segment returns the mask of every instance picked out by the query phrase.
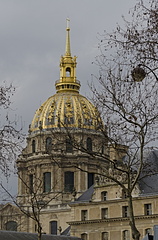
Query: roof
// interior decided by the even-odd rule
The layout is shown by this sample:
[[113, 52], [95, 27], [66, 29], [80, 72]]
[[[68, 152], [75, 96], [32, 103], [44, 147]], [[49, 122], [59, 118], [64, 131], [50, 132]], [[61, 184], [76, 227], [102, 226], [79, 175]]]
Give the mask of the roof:
[[92, 185], [89, 189], [84, 192], [75, 202], [75, 203], [78, 202], [88, 202], [92, 200], [92, 196], [94, 191], [94, 185]]
[[31, 133], [39, 132], [41, 128], [41, 131], [48, 131], [52, 129], [59, 129], [60, 124], [60, 128], [65, 126], [67, 127], [81, 129], [95, 130], [102, 122], [99, 116], [99, 113], [95, 107], [87, 98], [83, 96], [78, 93], [72, 92], [59, 92], [52, 96], [47, 99], [40, 107], [36, 112], [32, 121], [30, 128]]
[[[142, 174], [144, 174], [144, 177], [139, 181], [140, 191], [141, 189], [141, 195], [153, 195], [158, 194], [158, 152], [157, 150], [153, 150], [149, 155], [147, 159], [147, 166], [145, 172]], [[145, 175], [149, 174], [152, 176], [145, 176]], [[152, 173], [153, 171], [153, 175]]]
[[69, 226], [60, 234], [63, 235], [70, 236], [70, 234], [71, 226]]
[[[37, 234], [31, 233], [18, 232], [8, 231], [0, 231], [0, 240], [37, 240]], [[66, 236], [50, 235], [43, 234], [42, 236], [42, 240], [81, 240], [81, 238]]]

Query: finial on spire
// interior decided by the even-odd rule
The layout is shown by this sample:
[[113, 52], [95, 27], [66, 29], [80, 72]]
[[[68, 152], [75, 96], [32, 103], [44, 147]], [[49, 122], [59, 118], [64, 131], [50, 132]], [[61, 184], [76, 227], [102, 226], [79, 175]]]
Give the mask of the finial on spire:
[[69, 29], [69, 25], [70, 19], [68, 18], [66, 19], [67, 23], [67, 29]]
[[70, 19], [69, 18], [65, 19], [67, 20], [67, 25], [66, 32], [67, 30], [66, 39], [66, 46], [65, 55], [67, 56], [71, 56], [70, 43], [70, 33], [69, 35], [70, 30], [69, 25]]

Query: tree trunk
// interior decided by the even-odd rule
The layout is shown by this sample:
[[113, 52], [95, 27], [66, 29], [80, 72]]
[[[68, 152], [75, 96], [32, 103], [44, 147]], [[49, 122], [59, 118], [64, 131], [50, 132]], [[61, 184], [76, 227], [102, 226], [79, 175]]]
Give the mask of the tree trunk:
[[38, 228], [38, 240], [41, 240], [42, 236], [42, 228], [39, 223]]
[[129, 216], [130, 220], [129, 224], [131, 228], [132, 234], [132, 238], [135, 240], [139, 240], [140, 238], [140, 233], [136, 227], [135, 222], [134, 214], [133, 209], [133, 205], [131, 193], [130, 195], [129, 193], [128, 200]]

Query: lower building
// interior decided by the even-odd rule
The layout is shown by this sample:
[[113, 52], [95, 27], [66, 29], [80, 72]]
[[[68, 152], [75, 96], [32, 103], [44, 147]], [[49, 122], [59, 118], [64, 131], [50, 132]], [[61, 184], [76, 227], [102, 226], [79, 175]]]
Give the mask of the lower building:
[[[78, 198], [75, 197], [65, 205], [48, 205], [41, 210], [40, 215], [40, 219], [42, 226], [42, 232], [47, 234], [68, 235], [81, 238], [84, 240], [112, 240], [116, 238], [119, 240], [127, 240], [132, 239], [131, 233], [131, 229], [129, 225], [129, 217], [127, 197], [118, 185], [102, 177], [98, 177], [93, 185]], [[158, 178], [156, 174], [152, 176], [143, 178], [136, 186], [133, 192], [133, 202], [136, 225], [141, 235], [141, 240], [148, 233], [153, 236], [153, 226], [158, 224]], [[0, 223], [1, 229], [7, 230], [27, 232], [37, 232], [37, 227], [35, 221], [23, 214], [19, 208], [10, 204], [8, 204], [1, 206], [0, 215]], [[158, 163], [158, 151], [155, 151], [150, 154], [153, 164]], [[66, 229], [61, 229], [59, 225], [57, 227], [57, 221], [65, 222]]]

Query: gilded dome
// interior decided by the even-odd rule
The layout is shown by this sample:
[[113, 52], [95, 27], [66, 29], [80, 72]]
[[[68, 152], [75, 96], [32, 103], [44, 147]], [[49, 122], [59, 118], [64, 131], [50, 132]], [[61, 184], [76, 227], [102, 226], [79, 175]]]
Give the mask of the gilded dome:
[[36, 112], [31, 125], [30, 130], [31, 132], [35, 132], [41, 130], [48, 130], [61, 127], [83, 128], [90, 129], [96, 129], [96, 128], [100, 121], [99, 114], [97, 110], [91, 102], [86, 98], [78, 93], [66, 92], [59, 92], [61, 93], [57, 93], [46, 100]]
[[30, 132], [34, 132], [53, 129], [56, 128], [66, 127], [88, 129], [94, 129], [98, 128], [98, 123], [100, 126], [101, 120], [99, 114], [97, 110], [94, 106], [88, 99], [83, 96], [79, 94], [80, 82], [76, 78], [76, 56], [72, 57], [70, 49], [70, 29], [71, 28], [67, 27], [66, 32], [67, 32], [66, 37], [66, 48], [65, 55], [61, 56], [60, 63], [60, 79], [55, 82], [57, 93], [49, 98], [41, 106], [36, 112], [30, 127]]

